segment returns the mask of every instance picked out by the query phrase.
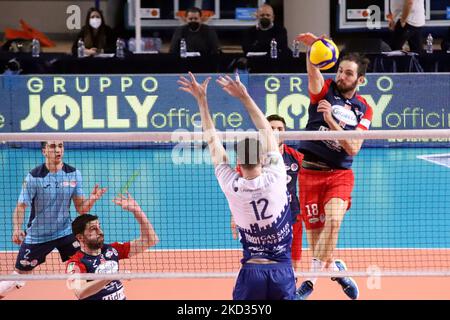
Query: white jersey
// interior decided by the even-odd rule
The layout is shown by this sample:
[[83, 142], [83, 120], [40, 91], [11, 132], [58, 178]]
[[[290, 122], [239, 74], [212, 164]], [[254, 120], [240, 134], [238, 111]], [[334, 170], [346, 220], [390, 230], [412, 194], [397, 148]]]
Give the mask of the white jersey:
[[242, 178], [228, 163], [216, 166], [215, 173], [221, 188], [227, 198], [232, 215], [240, 233], [244, 251], [243, 263], [252, 258], [265, 258], [281, 262], [290, 261], [291, 253], [292, 231], [290, 208], [286, 184], [287, 176], [283, 158], [279, 152], [269, 152], [265, 159], [261, 175], [255, 179], [249, 180]]
[[[413, 4], [410, 12], [408, 17], [406, 21], [409, 25], [416, 27], [420, 27], [425, 25], [425, 11], [424, 0], [413, 0]], [[391, 0], [390, 5], [391, 12], [393, 16], [394, 21], [397, 22], [401, 17], [403, 10], [404, 4], [406, 0]]]

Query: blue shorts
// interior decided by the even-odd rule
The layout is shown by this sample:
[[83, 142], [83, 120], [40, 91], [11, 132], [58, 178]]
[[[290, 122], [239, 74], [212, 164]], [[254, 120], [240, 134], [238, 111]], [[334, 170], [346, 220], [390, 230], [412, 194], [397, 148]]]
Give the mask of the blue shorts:
[[54, 240], [48, 242], [37, 244], [32, 244], [22, 243], [17, 257], [15, 268], [21, 271], [31, 271], [37, 266], [45, 262], [47, 255], [52, 252], [55, 248], [58, 249], [61, 258], [63, 262], [68, 260], [71, 256], [75, 254], [79, 248], [79, 244], [77, 240], [73, 234]]
[[246, 263], [242, 267], [239, 273], [233, 293], [233, 300], [294, 300], [296, 287], [294, 272], [291, 263], [257, 264]]

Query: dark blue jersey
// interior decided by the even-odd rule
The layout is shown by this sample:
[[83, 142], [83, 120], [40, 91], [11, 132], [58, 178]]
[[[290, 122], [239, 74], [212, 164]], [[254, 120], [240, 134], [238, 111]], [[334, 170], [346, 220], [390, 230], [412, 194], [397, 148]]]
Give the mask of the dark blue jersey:
[[[336, 84], [332, 79], [327, 79], [320, 93], [316, 95], [310, 93], [311, 100], [308, 112], [309, 116], [308, 122], [306, 128], [307, 131], [326, 131], [330, 130], [328, 125], [325, 121], [322, 113], [317, 111], [320, 100], [326, 100], [331, 104], [333, 117], [338, 124], [345, 130], [354, 130], [358, 128], [365, 130], [369, 129], [372, 119], [373, 111], [364, 98], [356, 93], [351, 99], [347, 99], [340, 94]], [[324, 162], [332, 168], [341, 169], [350, 169], [354, 158], [347, 153], [337, 140], [327, 140], [325, 141], [301, 141], [299, 150], [306, 154], [311, 154], [320, 161]]]
[[[116, 242], [112, 244], [106, 244], [102, 247], [100, 255], [92, 256], [85, 253], [80, 250], [67, 262], [67, 273], [75, 274], [76, 273], [94, 273], [98, 274], [113, 273], [117, 273], [119, 270], [119, 260], [128, 258], [130, 248], [130, 244], [129, 242], [121, 244]], [[114, 280], [109, 283], [101, 290], [95, 294], [88, 297], [82, 300], [124, 300], [125, 298], [123, 284], [118, 280]]]
[[299, 201], [297, 193], [297, 187], [298, 175], [300, 171], [301, 165], [303, 158], [303, 154], [285, 144], [283, 146], [283, 159], [285, 166], [287, 174], [287, 188], [290, 195], [290, 203], [291, 213], [295, 221], [296, 217], [300, 212], [300, 208]]

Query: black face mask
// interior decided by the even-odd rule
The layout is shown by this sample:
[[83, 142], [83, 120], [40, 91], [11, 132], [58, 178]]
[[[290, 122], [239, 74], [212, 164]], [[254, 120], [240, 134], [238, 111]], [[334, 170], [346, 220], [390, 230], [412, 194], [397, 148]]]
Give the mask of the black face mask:
[[200, 25], [200, 23], [198, 22], [189, 22], [188, 25], [190, 30], [193, 31], [197, 31]]
[[266, 28], [270, 26], [271, 22], [271, 20], [267, 18], [261, 18], [260, 20], [260, 24], [262, 28]]

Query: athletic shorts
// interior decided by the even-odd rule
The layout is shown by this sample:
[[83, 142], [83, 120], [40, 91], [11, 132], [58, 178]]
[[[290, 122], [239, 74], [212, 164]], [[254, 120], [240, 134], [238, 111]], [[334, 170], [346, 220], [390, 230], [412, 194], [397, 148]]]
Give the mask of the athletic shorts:
[[354, 176], [352, 170], [337, 170], [325, 171], [313, 170], [301, 168], [299, 183], [300, 187], [300, 199], [301, 213], [305, 226], [307, 230], [323, 228], [325, 221], [325, 213], [324, 206], [333, 198], [338, 198], [348, 202], [347, 211], [351, 206], [351, 195], [354, 184]]
[[293, 269], [291, 263], [258, 264], [244, 263], [240, 271], [233, 291], [233, 300], [294, 300], [296, 287], [295, 282], [295, 278]]
[[21, 245], [17, 258], [15, 268], [22, 271], [31, 271], [37, 266], [45, 262], [46, 260], [46, 256], [56, 248], [59, 252], [61, 258], [63, 262], [67, 260], [76, 253], [79, 248], [79, 243], [73, 234], [54, 240], [48, 242], [37, 244], [28, 244], [24, 242]]
[[292, 260], [294, 260], [298, 261], [301, 259], [302, 249], [302, 238], [303, 232], [302, 228], [303, 226], [301, 216], [299, 215], [297, 220], [293, 225], [293, 229], [292, 250]]

